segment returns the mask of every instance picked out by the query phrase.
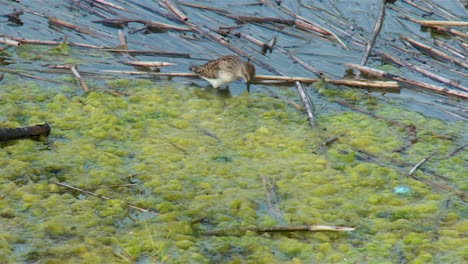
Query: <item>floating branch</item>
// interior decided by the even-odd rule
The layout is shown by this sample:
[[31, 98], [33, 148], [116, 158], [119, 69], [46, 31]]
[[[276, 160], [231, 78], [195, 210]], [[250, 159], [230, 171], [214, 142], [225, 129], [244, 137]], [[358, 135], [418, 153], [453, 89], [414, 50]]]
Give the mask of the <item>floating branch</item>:
[[[61, 186], [90, 195], [97, 197], [104, 200], [112, 200], [112, 198], [102, 195], [89, 191], [76, 187], [70, 185], [66, 183], [54, 182], [53, 180], [52, 183]], [[145, 209], [134, 205], [129, 203], [126, 203], [127, 207], [146, 213], [151, 213], [155, 215], [159, 215], [155, 210], [149, 209]]]
[[234, 229], [226, 229], [206, 231], [201, 232], [202, 235], [230, 236], [242, 236], [246, 232], [250, 231], [253, 232], [261, 233], [268, 232], [266, 233], [286, 232], [309, 231], [313, 232], [320, 231], [334, 231], [339, 232], [350, 231], [354, 231], [356, 228], [348, 227], [335, 226], [319, 225], [304, 225], [302, 226], [291, 226], [257, 227], [250, 227]]
[[42, 124], [20, 128], [0, 128], [0, 141], [4, 141], [20, 139], [29, 138], [34, 138], [38, 137], [43, 136], [47, 137], [50, 133], [51, 128], [50, 127], [47, 123], [43, 123], [45, 124]]
[[296, 80], [295, 85], [297, 90], [304, 105], [309, 124], [313, 129], [316, 125], [316, 119], [313, 113], [315, 110], [313, 103], [310, 98], [310, 97], [301, 82], [297, 81]]

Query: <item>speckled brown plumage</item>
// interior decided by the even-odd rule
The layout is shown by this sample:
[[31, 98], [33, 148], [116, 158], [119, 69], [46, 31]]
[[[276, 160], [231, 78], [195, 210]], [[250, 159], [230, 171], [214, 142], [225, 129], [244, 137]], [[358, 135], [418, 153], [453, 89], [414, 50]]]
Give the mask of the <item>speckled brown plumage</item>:
[[213, 60], [209, 61], [205, 64], [200, 66], [193, 66], [189, 69], [191, 70], [202, 78], [208, 81], [215, 89], [225, 84], [228, 84], [233, 81], [239, 78], [243, 78], [248, 85], [255, 75], [255, 67], [251, 63], [244, 61], [237, 56], [231, 55], [226, 56]]

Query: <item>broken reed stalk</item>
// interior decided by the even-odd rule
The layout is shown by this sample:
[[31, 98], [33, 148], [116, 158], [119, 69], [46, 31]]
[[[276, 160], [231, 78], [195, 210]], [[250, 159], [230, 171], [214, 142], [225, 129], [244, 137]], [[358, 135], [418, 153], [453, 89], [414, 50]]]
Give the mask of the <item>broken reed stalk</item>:
[[335, 33], [330, 30], [307, 19], [290, 10], [282, 5], [273, 5], [270, 1], [269, 3], [270, 5], [275, 7], [279, 9], [283, 12], [295, 18], [294, 22], [295, 26], [304, 30], [308, 31], [312, 31], [316, 32], [321, 35], [326, 36], [331, 36], [346, 50], [350, 50], [347, 46]]
[[228, 236], [242, 236], [246, 232], [268, 233], [285, 232], [309, 231], [313, 232], [322, 231], [333, 231], [337, 232], [354, 231], [356, 228], [348, 227], [335, 226], [321, 225], [305, 225], [301, 226], [284, 226], [262, 227], [249, 227], [234, 229], [227, 229], [213, 230], [203, 231], [199, 234], [205, 235]]
[[[58, 182], [53, 181], [51, 182], [57, 185], [71, 189], [79, 192], [97, 197], [103, 200], [112, 200], [112, 198], [102, 195], [86, 190], [67, 184], [68, 183]], [[129, 203], [126, 203], [127, 207], [143, 212], [147, 213], [151, 213], [156, 215], [160, 215], [154, 210], [150, 209], [144, 209], [142, 208]]]
[[424, 158], [419, 162], [412, 168], [410, 170], [407, 175], [411, 177], [425, 162], [429, 160], [428, 159], [432, 156], [432, 154], [428, 156], [429, 157]]
[[8, 38], [6, 38], [0, 37], [0, 43], [2, 43], [12, 46], [20, 46], [21, 44], [21, 42]]
[[316, 119], [314, 115], [314, 113], [315, 109], [312, 101], [307, 91], [304, 87], [301, 82], [297, 81], [296, 80], [295, 85], [297, 90], [304, 105], [309, 124], [311, 128], [315, 128], [316, 126]]
[[381, 52], [377, 52], [375, 53], [381, 56], [381, 57], [386, 59], [396, 64], [401, 67], [407, 67], [428, 77], [439, 82], [452, 86], [464, 91], [468, 92], [468, 88], [464, 86], [457, 81], [448, 79], [444, 77], [438, 75], [424, 69], [420, 67], [396, 58], [386, 53]]
[[109, 35], [101, 32], [91, 30], [87, 28], [75, 25], [61, 20], [54, 17], [48, 17], [48, 21], [49, 25], [62, 26], [76, 31], [81, 33], [93, 36], [102, 35], [100, 36], [105, 36], [109, 37]]
[[107, 6], [114, 8], [119, 10], [128, 12], [128, 10], [122, 7], [106, 1], [102, 0], [94, 0], [94, 1]]
[[[365, 66], [367, 64], [371, 51], [375, 44], [378, 35], [379, 35], [384, 20], [385, 14], [386, 0], [382, 0], [381, 3], [380, 11], [373, 30], [371, 38], [367, 44], [365, 52], [361, 60], [360, 64], [361, 66]], [[355, 77], [355, 79], [360, 79], [361, 77], [361, 73], [359, 70]]]
[[440, 21], [422, 20], [418, 20], [412, 19], [411, 21], [427, 27], [436, 26], [468, 26], [468, 22], [464, 21]]
[[359, 70], [373, 76], [390, 79], [397, 81], [428, 90], [440, 93], [442, 94], [455, 96], [463, 98], [468, 98], [468, 93], [452, 90], [447, 88], [434, 85], [416, 81], [408, 79], [404, 77], [384, 71], [371, 68], [354, 64], [347, 63], [345, 66]]
[[124, 26], [128, 25], [128, 23], [132, 22], [136, 23], [140, 23], [151, 29], [161, 29], [165, 30], [184, 31], [191, 31], [191, 29], [186, 27], [177, 26], [164, 23], [151, 21], [147, 20], [137, 19], [105, 19], [103, 20], [97, 20], [92, 22], [96, 23], [100, 23], [104, 25], [115, 26]]
[[[2, 34], [0, 34], [1, 37], [5, 37], [5, 38], [19, 42], [22, 44], [29, 44], [50, 45], [58, 45], [64, 43], [62, 42], [54, 41], [50, 41], [38, 40], [30, 39], [18, 38], [9, 36]], [[67, 41], [66, 44], [70, 46], [74, 46], [86, 48], [99, 49], [103, 49], [108, 48], [110, 47], [102, 46], [98, 46], [87, 44], [80, 43], [70, 42]]]
[[187, 21], [188, 19], [188, 18], [180, 9], [180, 8], [175, 5], [172, 1], [168, 0], [162, 0], [162, 1], [170, 11], [176, 15], [177, 17], [183, 21]]
[[435, 30], [443, 32], [447, 32], [453, 35], [462, 37], [466, 38], [468, 35], [467, 33], [449, 28], [445, 28], [448, 26], [468, 26], [468, 22], [460, 21], [439, 21], [421, 20], [417, 20], [407, 16], [399, 16], [404, 19], [420, 25], [424, 27], [434, 28]]
[[162, 62], [140, 61], [123, 61], [122, 63], [126, 64], [127, 65], [137, 66], [146, 67], [158, 67], [173, 66], [178, 64], [166, 62]]
[[87, 91], [88, 93], [89, 89], [84, 80], [81, 76], [77, 69], [77, 67], [76, 65], [72, 65], [70, 69], [71, 71], [78, 80], [81, 87], [86, 93]]

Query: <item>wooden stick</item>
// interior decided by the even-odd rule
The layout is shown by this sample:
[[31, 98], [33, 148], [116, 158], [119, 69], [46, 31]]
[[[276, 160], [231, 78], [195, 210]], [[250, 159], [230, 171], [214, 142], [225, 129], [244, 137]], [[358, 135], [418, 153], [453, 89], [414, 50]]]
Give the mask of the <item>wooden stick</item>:
[[[90, 195], [97, 197], [104, 200], [112, 200], [112, 198], [89, 191], [76, 187], [70, 185], [66, 183], [53, 181], [51, 182], [55, 184], [61, 186]], [[126, 203], [126, 205], [130, 208], [143, 212], [147, 213], [151, 213], [155, 215], [159, 215], [155, 210], [149, 209], [145, 209], [141, 208], [129, 203]]]
[[260, 233], [269, 232], [267, 233], [274, 232], [286, 232], [309, 231], [313, 232], [320, 231], [334, 231], [339, 232], [350, 231], [354, 231], [356, 228], [348, 227], [335, 226], [321, 225], [304, 225], [300, 226], [283, 226], [261, 227], [247, 227], [235, 229], [230, 229], [210, 230], [201, 232], [202, 235], [218, 235], [222, 236], [239, 235], [243, 235], [240, 233], [244, 233], [250, 231]]
[[[371, 51], [375, 44], [378, 35], [379, 35], [383, 22], [385, 15], [385, 6], [386, 0], [382, 0], [381, 3], [380, 11], [378, 17], [374, 26], [373, 32], [370, 40], [367, 44], [365, 52], [361, 60], [360, 64], [361, 66], [365, 66], [366, 65], [368, 61], [368, 57], [370, 56]], [[360, 79], [361, 77], [361, 73], [360, 71], [356, 74], [355, 79]]]
[[313, 129], [316, 125], [316, 119], [313, 113], [315, 110], [313, 103], [310, 98], [306, 90], [303, 86], [301, 82], [297, 81], [296, 80], [295, 85], [297, 90], [304, 105], [306, 113], [309, 123], [309, 124]]

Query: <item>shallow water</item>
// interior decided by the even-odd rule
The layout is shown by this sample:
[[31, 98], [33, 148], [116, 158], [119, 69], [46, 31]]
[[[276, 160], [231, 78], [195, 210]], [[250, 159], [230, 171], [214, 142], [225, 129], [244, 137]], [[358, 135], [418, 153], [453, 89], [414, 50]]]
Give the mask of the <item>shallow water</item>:
[[[368, 93], [362, 90], [344, 87], [311, 87], [310, 92], [316, 107], [317, 127], [311, 130], [304, 114], [269, 93], [267, 89], [300, 104], [294, 89], [259, 85], [248, 95], [242, 83], [233, 83], [230, 90], [214, 90], [184, 83], [185, 79], [147, 80], [131, 76], [112, 76], [96, 72], [101, 69], [130, 69], [118, 62], [123, 57], [103, 52], [71, 47], [63, 54], [48, 46], [24, 45], [5, 49], [1, 54], [14, 64], [2, 67], [2, 71], [17, 70], [49, 79], [42, 81], [6, 72], [1, 84], [0, 95], [2, 127], [18, 127], [47, 122], [53, 127], [50, 137], [39, 141], [27, 140], [4, 143], [0, 149], [0, 259], [7, 263], [379, 263], [462, 263], [466, 261], [466, 197], [467, 153], [465, 149], [449, 154], [466, 143], [467, 126], [461, 106], [465, 103], [441, 96], [404, 90], [399, 94]], [[358, 47], [346, 52], [329, 42], [314, 38], [301, 42], [289, 42], [282, 36], [278, 45], [303, 53], [308, 62], [331, 76], [341, 77], [343, 58], [359, 61]], [[194, 57], [207, 58], [229, 51], [202, 38], [199, 43], [204, 49], [194, 50], [193, 43], [180, 42], [178, 35], [172, 32], [159, 34], [134, 34], [131, 38], [132, 49], [167, 48], [166, 41], [176, 44], [171, 51], [188, 52]], [[6, 22], [0, 25], [2, 33], [40, 39], [61, 38], [65, 31], [69, 40], [101, 45], [103, 38], [93, 38], [67, 30], [48, 27], [46, 20], [27, 12], [23, 27], [14, 27]], [[70, 4], [61, 3], [39, 6], [35, 2], [21, 4], [23, 8], [53, 15], [114, 34], [115, 30], [89, 22], [97, 18], [70, 8]], [[316, 224], [355, 227], [354, 232], [287, 232], [279, 233], [231, 232], [245, 227], [296, 226]], [[329, 1], [344, 15], [352, 17], [353, 23], [371, 29], [378, 7], [368, 3]], [[68, 72], [46, 71], [46, 64], [78, 64], [92, 91], [84, 94]], [[285, 60], [285, 56], [275, 52], [262, 58], [289, 75], [309, 75], [304, 69]], [[246, 8], [231, 6], [232, 12], [239, 9], [249, 16], [261, 11], [266, 16], [273, 16], [275, 9], [263, 7]], [[186, 67], [201, 60], [174, 58], [156, 58], [180, 63], [169, 71], [186, 71]], [[107, 200], [60, 186], [53, 182], [65, 183], [111, 198]], [[212, 14], [184, 8], [191, 20], [203, 21]], [[392, 38], [392, 31], [408, 30], [391, 24], [383, 28], [384, 38]], [[416, 179], [407, 176], [413, 165], [430, 156], [428, 160], [415, 174]], [[203, 231], [228, 229], [225, 236], [205, 236]], [[158, 215], [127, 208], [127, 203], [143, 208], [157, 211]], [[261, 177], [274, 182], [274, 191], [267, 192]], [[461, 17], [466, 16], [454, 5], [445, 8]], [[262, 27], [247, 25], [241, 29], [258, 33]], [[267, 196], [276, 193], [277, 209]], [[140, 12], [140, 16], [154, 19], [154, 13]], [[0, 1], [2, 5], [12, 8], [17, 3]], [[119, 4], [135, 8], [130, 2], [115, 1]], [[300, 9], [303, 16], [315, 15]], [[228, 8], [217, 1], [213, 6]], [[336, 135], [337, 140], [322, 144]], [[397, 1], [411, 12], [415, 10]], [[219, 15], [218, 20], [230, 22]], [[284, 3], [294, 10], [294, 4]]]

